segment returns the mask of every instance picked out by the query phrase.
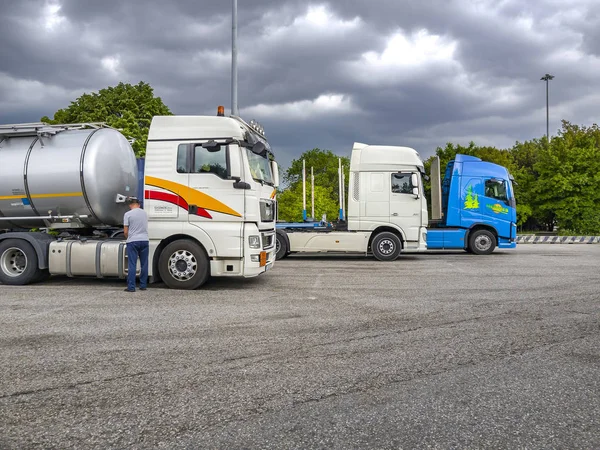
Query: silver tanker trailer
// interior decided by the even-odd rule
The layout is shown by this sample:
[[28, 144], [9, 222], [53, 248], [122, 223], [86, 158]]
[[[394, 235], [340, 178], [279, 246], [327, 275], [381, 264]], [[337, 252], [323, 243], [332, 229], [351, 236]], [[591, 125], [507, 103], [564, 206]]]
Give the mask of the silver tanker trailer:
[[[14, 126], [0, 126], [0, 230], [5, 231], [0, 237], [0, 281], [5, 284], [25, 284], [42, 279], [49, 274], [109, 276], [126, 276], [126, 259], [125, 244], [121, 239], [123, 216], [128, 209], [124, 202], [126, 196], [138, 196], [138, 172], [136, 158], [129, 141], [118, 131], [100, 124], [79, 124], [64, 126], [52, 126], [37, 123]], [[31, 231], [42, 228], [54, 230], [54, 233]], [[95, 246], [85, 245], [90, 238], [96, 238]]]

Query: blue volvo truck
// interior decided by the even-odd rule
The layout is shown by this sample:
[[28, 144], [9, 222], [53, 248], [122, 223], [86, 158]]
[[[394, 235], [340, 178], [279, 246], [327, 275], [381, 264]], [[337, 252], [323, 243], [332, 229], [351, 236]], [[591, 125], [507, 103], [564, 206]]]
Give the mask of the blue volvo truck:
[[431, 169], [431, 218], [428, 225], [427, 250], [463, 249], [471, 253], [481, 255], [492, 253], [496, 247], [505, 249], [516, 248], [516, 204], [513, 186], [513, 178], [508, 169], [500, 165], [483, 161], [479, 158], [467, 155], [457, 154], [454, 160], [450, 161], [445, 170], [444, 178], [440, 181], [440, 165], [438, 156], [433, 159]]

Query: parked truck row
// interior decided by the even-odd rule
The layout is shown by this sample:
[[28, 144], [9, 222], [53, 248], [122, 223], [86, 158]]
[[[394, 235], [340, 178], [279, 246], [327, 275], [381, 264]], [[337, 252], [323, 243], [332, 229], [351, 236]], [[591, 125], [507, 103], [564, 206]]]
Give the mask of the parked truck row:
[[[348, 201], [347, 217], [343, 214], [344, 200], [343, 190], [344, 183], [342, 166], [338, 167], [340, 214], [338, 222], [306, 221], [297, 223], [277, 222], [277, 259], [281, 259], [293, 252], [338, 252], [371, 254], [377, 259], [383, 261], [395, 260], [402, 252], [411, 253], [445, 249], [461, 249], [478, 255], [492, 253], [495, 248], [514, 248], [516, 244], [516, 207], [511, 175], [506, 168], [471, 156], [459, 154], [447, 165], [443, 181], [440, 177], [439, 157], [434, 158], [431, 168], [431, 196], [432, 212], [430, 221], [424, 189], [425, 170], [423, 161], [415, 150], [407, 147], [370, 145], [355, 143], [352, 149], [347, 197]], [[307, 178], [303, 172], [303, 184]]]
[[209, 277], [256, 277], [273, 267], [274, 261], [294, 252], [356, 252], [370, 254], [383, 261], [395, 260], [402, 252], [423, 252], [429, 249], [462, 249], [477, 254], [491, 253], [495, 247], [512, 248], [516, 245], [516, 212], [511, 177], [506, 168], [460, 154], [447, 166], [444, 179], [440, 180], [439, 160], [432, 167], [432, 216], [430, 221], [423, 182], [426, 177], [423, 161], [413, 148], [354, 144], [351, 157], [347, 218], [344, 211], [343, 172], [340, 165], [340, 220], [336, 223], [318, 222], [276, 223], [276, 189], [279, 185], [279, 169], [262, 127], [254, 121], [248, 123], [236, 116], [226, 116], [220, 106], [216, 116], [155, 116], [151, 122], [145, 157], [137, 160], [130, 143], [118, 130], [96, 123], [55, 125], [32, 123], [0, 126], [0, 283], [19, 286], [42, 280], [50, 275], [127, 278], [128, 262], [122, 224], [128, 197], [139, 197], [149, 217], [149, 281], [162, 281], [172, 289], [194, 289], [203, 285]]

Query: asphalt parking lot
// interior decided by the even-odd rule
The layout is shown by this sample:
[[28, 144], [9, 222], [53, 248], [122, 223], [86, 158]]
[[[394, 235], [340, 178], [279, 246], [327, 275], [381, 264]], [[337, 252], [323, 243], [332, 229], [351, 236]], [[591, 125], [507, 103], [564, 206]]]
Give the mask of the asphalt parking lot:
[[0, 449], [46, 448], [301, 448], [600, 448], [600, 245], [523, 245], [482, 258], [460, 252], [404, 256], [391, 264], [354, 256], [296, 256], [277, 262], [275, 269], [256, 279], [211, 281], [204, 289], [188, 293], [152, 286], [147, 292], [125, 293], [123, 282], [58, 278], [39, 285], [24, 287], [0, 286]]

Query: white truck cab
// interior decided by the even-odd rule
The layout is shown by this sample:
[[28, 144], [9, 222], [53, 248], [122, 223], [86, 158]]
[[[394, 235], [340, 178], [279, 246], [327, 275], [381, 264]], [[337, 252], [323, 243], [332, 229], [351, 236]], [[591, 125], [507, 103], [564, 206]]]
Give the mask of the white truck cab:
[[[426, 250], [428, 214], [422, 179], [424, 174], [423, 162], [415, 150], [407, 147], [366, 145], [361, 143], [355, 143], [351, 152], [350, 175], [347, 198], [348, 202], [347, 219], [335, 224], [316, 223], [312, 225], [277, 222], [277, 258], [282, 258], [292, 252], [357, 252], [366, 254], [371, 253], [379, 260], [387, 261], [397, 259], [401, 252], [420, 252]], [[340, 181], [343, 170], [339, 169]]]
[[[190, 239], [200, 245], [210, 263], [210, 276], [256, 276], [270, 268], [275, 258], [275, 191], [278, 184], [278, 170], [267, 141], [259, 127], [253, 127], [237, 117], [183, 116], [155, 116], [150, 127], [145, 161], [144, 187], [144, 205], [150, 220], [151, 260], [155, 261], [153, 268], [167, 284], [178, 285], [193, 274], [194, 268], [186, 258], [194, 256], [188, 248], [179, 255], [173, 242]], [[152, 256], [158, 252], [162, 256], [157, 259]]]

